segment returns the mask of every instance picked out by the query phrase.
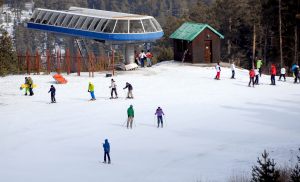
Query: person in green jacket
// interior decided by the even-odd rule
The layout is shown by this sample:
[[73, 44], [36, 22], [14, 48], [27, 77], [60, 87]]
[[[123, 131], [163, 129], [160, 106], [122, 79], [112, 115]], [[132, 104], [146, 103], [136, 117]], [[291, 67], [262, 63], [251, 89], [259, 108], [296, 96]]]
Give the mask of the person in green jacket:
[[94, 85], [90, 82], [89, 81], [88, 92], [90, 92], [91, 96], [91, 100], [96, 100], [94, 93]]
[[130, 106], [127, 110], [128, 119], [127, 122], [127, 129], [129, 128], [129, 124], [131, 129], [132, 129], [132, 125], [134, 117], [134, 110], [132, 105], [130, 105]]
[[30, 96], [33, 96], [34, 95], [33, 90], [33, 81], [31, 77], [26, 78], [28, 79], [29, 90]]
[[256, 63], [256, 68], [259, 70], [260, 78], [262, 73], [262, 69], [263, 61], [260, 59], [258, 59]]

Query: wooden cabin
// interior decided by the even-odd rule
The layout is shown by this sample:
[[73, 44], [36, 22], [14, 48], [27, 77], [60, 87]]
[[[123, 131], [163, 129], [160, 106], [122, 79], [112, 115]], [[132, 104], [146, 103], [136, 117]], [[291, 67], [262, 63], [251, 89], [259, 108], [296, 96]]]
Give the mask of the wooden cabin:
[[196, 63], [215, 63], [220, 60], [221, 44], [221, 39], [224, 39], [224, 36], [207, 24], [198, 23], [186, 22], [173, 33], [170, 37], [173, 41], [174, 51], [174, 60], [185, 62]]

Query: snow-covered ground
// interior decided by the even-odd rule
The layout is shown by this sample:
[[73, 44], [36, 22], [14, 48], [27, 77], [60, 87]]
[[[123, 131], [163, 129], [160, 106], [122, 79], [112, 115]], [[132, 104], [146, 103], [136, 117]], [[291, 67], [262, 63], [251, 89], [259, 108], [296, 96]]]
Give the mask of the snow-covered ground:
[[[269, 85], [269, 76], [262, 76], [262, 84], [254, 88], [248, 87], [248, 72], [244, 70], [237, 70], [236, 80], [229, 79], [231, 72], [228, 68], [223, 68], [220, 81], [214, 80], [215, 73], [214, 68], [204, 68], [173, 63], [165, 63], [160, 65], [135, 71], [120, 73], [114, 78], [118, 86], [119, 99], [109, 100], [110, 92], [109, 88], [111, 78], [106, 78], [104, 73], [96, 73], [94, 78], [89, 78], [86, 73], [79, 77], [75, 75], [65, 76], [69, 83], [65, 85], [55, 85], [57, 92], [57, 104], [49, 104], [51, 95], [47, 93], [53, 81], [52, 77], [48, 75], [31, 75], [37, 86], [34, 97], [24, 96], [24, 91], [20, 91], [19, 87], [24, 81], [24, 76], [8, 76], [0, 79], [0, 181], [7, 182], [97, 182], [101, 181], [144, 182], [163, 182], [170, 181], [174, 182], [201, 181], [226, 181], [232, 174], [249, 173], [258, 156], [266, 149], [270, 152], [272, 157], [281, 165], [294, 158], [295, 152], [300, 145], [300, 84], [292, 84], [292, 78], [288, 78], [287, 82], [277, 82], [276, 86]], [[126, 110], [130, 104], [134, 105], [136, 126], [131, 130], [122, 126], [127, 117]], [[164, 129], [156, 128], [154, 112], [157, 106], [161, 106], [166, 114], [165, 120], [166, 124]], [[112, 164], [108, 165], [102, 164], [103, 158], [102, 144], [106, 138], [110, 140]], [[133, 83], [135, 100], [126, 100], [123, 89], [126, 81]], [[91, 103], [87, 88], [89, 80], [95, 84], [95, 93], [97, 101]]]

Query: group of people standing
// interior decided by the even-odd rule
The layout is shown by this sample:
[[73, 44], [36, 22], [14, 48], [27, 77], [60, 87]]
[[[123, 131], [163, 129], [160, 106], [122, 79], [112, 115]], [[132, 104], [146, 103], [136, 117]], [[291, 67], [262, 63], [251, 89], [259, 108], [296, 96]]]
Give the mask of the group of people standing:
[[[111, 90], [110, 94], [111, 94], [110, 100], [111, 99], [116, 99], [118, 98], [117, 87], [116, 83], [114, 79], [111, 79], [111, 85], [109, 87]], [[92, 101], [96, 100], [95, 94], [94, 91], [95, 93], [95, 88], [93, 83], [91, 82], [89, 82], [88, 89], [89, 94], [90, 92], [91, 98], [90, 100]], [[126, 82], [126, 84], [124, 88], [123, 87], [123, 91], [124, 89], [128, 89], [127, 96], [126, 98], [131, 99], [133, 99], [133, 92], [132, 94], [133, 87], [130, 83]]]
[[[249, 75], [250, 79], [248, 85], [250, 87], [252, 83], [253, 88], [254, 86], [255, 85], [259, 85], [259, 77], [261, 77], [262, 73], [262, 68], [263, 62], [260, 58], [256, 61], [255, 68], [249, 69]], [[269, 85], [276, 85], [276, 81], [275, 78], [277, 74], [276, 64], [271, 64], [270, 72], [271, 78], [271, 84]], [[294, 83], [298, 83], [298, 79], [300, 83], [299, 67], [297, 64], [293, 64], [292, 69], [291, 68], [294, 78]], [[286, 69], [285, 67], [281, 67], [280, 71], [280, 75], [278, 81], [281, 81], [281, 78], [285, 79], [282, 81], [286, 81]], [[217, 73], [216, 74], [215, 79], [219, 80], [220, 79], [221, 67], [219, 62], [218, 62], [215, 67]], [[235, 79], [235, 66], [234, 62], [231, 62], [230, 67], [232, 74], [231, 79]]]
[[144, 50], [141, 50], [141, 51], [139, 54], [136, 50], [135, 53], [135, 63], [140, 66], [143, 67], [145, 67], [145, 62], [146, 64], [147, 67], [151, 67], [152, 65], [152, 60], [153, 56], [151, 52], [150, 51], [149, 49], [145, 54]]

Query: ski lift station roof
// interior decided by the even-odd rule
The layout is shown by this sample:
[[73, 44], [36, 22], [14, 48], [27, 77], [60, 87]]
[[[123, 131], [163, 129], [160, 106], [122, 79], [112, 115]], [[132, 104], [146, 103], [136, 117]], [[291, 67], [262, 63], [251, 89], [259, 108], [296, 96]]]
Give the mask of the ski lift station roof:
[[160, 25], [154, 17], [150, 16], [107, 11], [74, 7], [69, 8], [69, 10], [63, 11], [36, 8], [34, 11], [32, 16], [27, 24], [27, 28], [47, 31], [81, 37], [104, 41], [123, 42], [152, 41], [161, 38], [163, 35], [163, 31]]

